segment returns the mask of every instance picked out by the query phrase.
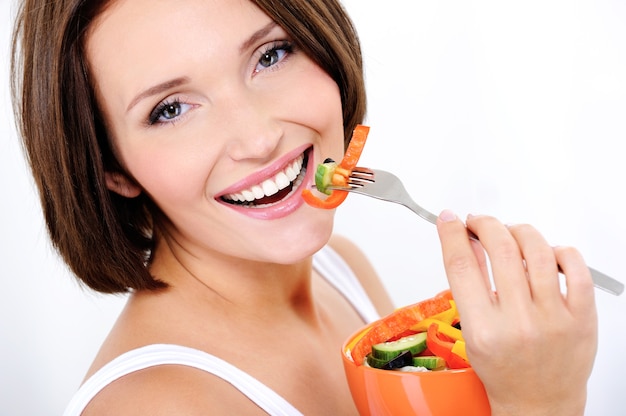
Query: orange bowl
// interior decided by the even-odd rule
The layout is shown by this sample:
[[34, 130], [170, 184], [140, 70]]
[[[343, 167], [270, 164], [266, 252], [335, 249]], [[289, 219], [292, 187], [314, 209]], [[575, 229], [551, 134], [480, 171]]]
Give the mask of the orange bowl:
[[385, 416], [383, 415], [404, 416], [416, 415], [421, 416], [477, 416], [490, 415], [490, 407], [483, 385], [472, 368], [423, 372], [405, 372], [390, 370], [383, 370], [355, 364], [350, 355], [350, 347], [371, 325], [354, 333], [342, 346], [342, 355], [344, 368], [351, 393], [360, 415]]

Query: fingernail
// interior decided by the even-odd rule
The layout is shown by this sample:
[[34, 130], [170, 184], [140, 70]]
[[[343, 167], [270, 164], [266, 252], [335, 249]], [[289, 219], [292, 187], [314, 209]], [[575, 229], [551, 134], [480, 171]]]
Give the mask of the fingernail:
[[456, 220], [457, 218], [456, 214], [450, 210], [446, 209], [441, 212], [439, 218], [444, 222], [448, 222]]

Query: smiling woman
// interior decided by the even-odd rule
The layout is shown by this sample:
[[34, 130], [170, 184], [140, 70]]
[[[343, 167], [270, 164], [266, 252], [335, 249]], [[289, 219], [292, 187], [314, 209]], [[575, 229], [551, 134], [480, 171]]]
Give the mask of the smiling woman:
[[[97, 380], [106, 363], [139, 347], [161, 343], [185, 345], [203, 353], [211, 362], [230, 355], [221, 345], [237, 340], [259, 351], [274, 349], [272, 342], [260, 346], [254, 339], [270, 339], [256, 319], [222, 327], [227, 320], [264, 310], [265, 322], [288, 322], [276, 335], [305, 330], [311, 339], [319, 338], [313, 353], [333, 356], [333, 349], [355, 326], [379, 316], [370, 302], [365, 310], [355, 310], [329, 283], [331, 276], [322, 276], [311, 267], [311, 255], [328, 243], [333, 215], [304, 206], [299, 191], [311, 182], [311, 167], [324, 156], [342, 157], [345, 131], [351, 131], [364, 114], [363, 82], [358, 42], [341, 7], [333, 2], [301, 2], [272, 10], [272, 4], [225, 1], [192, 1], [176, 9], [174, 20], [168, 3], [144, 1], [118, 1], [109, 3], [25, 4], [18, 27], [23, 50], [20, 81], [21, 127], [43, 203], [52, 241], [75, 273], [88, 287], [103, 292], [133, 292], [124, 311], [87, 374]], [[236, 364], [309, 413], [354, 413], [340, 365], [319, 377], [336, 398], [324, 404], [295, 396], [297, 374], [280, 383], [243, 349]], [[146, 373], [132, 373], [91, 396], [82, 389], [77, 399], [89, 397], [86, 414], [97, 414], [104, 403], [111, 412], [110, 396], [115, 396], [116, 414], [152, 405], [154, 391], [133, 388], [134, 383], [160, 379], [157, 389], [167, 388], [180, 402], [180, 385], [171, 385], [168, 371], [156, 366]], [[219, 409], [222, 397], [235, 396], [228, 407], [252, 415], [254, 404], [210, 373], [199, 375], [179, 366], [174, 372], [196, 382], [194, 389], [214, 391], [202, 404], [186, 403], [192, 409]], [[58, 53], [59, 71], [53, 61], [45, 72], [61, 82], [56, 89], [38, 73], [41, 66], [28, 64], [41, 42]], [[62, 44], [41, 31], [47, 15], [66, 13], [66, 35]], [[35, 118], [30, 91], [64, 103], [60, 106], [43, 106]], [[57, 125], [58, 140], [39, 140], [50, 132], [45, 126]], [[331, 323], [326, 317], [333, 310], [344, 310], [343, 318]], [[198, 331], [223, 341], [217, 344], [191, 334]], [[378, 296], [380, 312], [390, 309], [389, 299]], [[125, 409], [125, 396], [133, 395], [133, 409]], [[170, 398], [163, 394], [160, 409], [166, 411]], [[268, 362], [284, 359], [267, 352]], [[294, 339], [293, 351], [303, 350]], [[177, 37], [162, 33], [163, 26]], [[55, 94], [69, 89], [76, 94]], [[72, 404], [68, 412], [81, 412]], [[285, 20], [272, 12], [291, 16]], [[70, 171], [73, 175], [49, 174]]]
[[[76, 34], [68, 33], [67, 42], [59, 45], [49, 44], [46, 49], [59, 51], [63, 58], [59, 60], [62, 71], [73, 77], [61, 78], [60, 91], [75, 91], [75, 106], [64, 93], [57, 97], [63, 106], [48, 105], [39, 100], [32, 106], [23, 106], [23, 119], [27, 120], [36, 115], [48, 126], [76, 125], [80, 127], [68, 130], [64, 141], [52, 146], [34, 148], [41, 143], [35, 136], [46, 137], [50, 130], [37, 123], [23, 126], [29, 131], [24, 136], [34, 138], [25, 142], [35, 156], [32, 163], [42, 164], [32, 170], [45, 198], [58, 192], [74, 200], [66, 205], [44, 199], [43, 204], [53, 241], [77, 275], [97, 291], [113, 292], [162, 286], [142, 267], [153, 246], [152, 220], [145, 215], [147, 209], [159, 211], [163, 206], [155, 207], [144, 192], [131, 199], [109, 194], [106, 184], [126, 196], [137, 195], [135, 172], [127, 172], [118, 152], [107, 137], [120, 135], [113, 127], [109, 133], [104, 128], [106, 116], [123, 107], [130, 116], [125, 118], [124, 127], [132, 122], [141, 131], [147, 131], [143, 126], [167, 121], [158, 106], [166, 105], [180, 113], [177, 120], [202, 103], [204, 112], [215, 97], [194, 92], [190, 78], [187, 74], [187, 60], [176, 61], [172, 57], [181, 55], [182, 37], [171, 37], [173, 53], [164, 61], [165, 42], [154, 42], [162, 30], [156, 25], [154, 34], [146, 30], [139, 39], [146, 39], [146, 45], [131, 44], [130, 29], [141, 34], [140, 26], [135, 21], [129, 22], [129, 31], [111, 30], [110, 40], [99, 47], [100, 55], [109, 44], [110, 55], [102, 57], [101, 64], [94, 55], [89, 63], [81, 53], [81, 39], [91, 28], [85, 24], [102, 10], [109, 12], [124, 4], [101, 2], [84, 2], [81, 10], [59, 4], [58, 9], [68, 11], [68, 19], [86, 18], [75, 23], [67, 22], [68, 30], [77, 30]], [[308, 3], [289, 15], [308, 13], [306, 20], [314, 19], [325, 26], [314, 31], [301, 27], [302, 18], [291, 17], [283, 24], [287, 30], [291, 30], [298, 47], [316, 57], [320, 66], [328, 69], [340, 86], [339, 90], [343, 103], [344, 131], [350, 131], [364, 114], [363, 83], [360, 73], [361, 63], [357, 48], [349, 47], [357, 39], [350, 39], [350, 26], [345, 26], [345, 18], [337, 8], [330, 8], [331, 16], [327, 18], [315, 11], [316, 3]], [[99, 68], [116, 59], [120, 68], [125, 68], [124, 80], [130, 77], [129, 68], [133, 68], [139, 92], [133, 95], [132, 91], [119, 86], [114, 87], [122, 94], [131, 93], [127, 101], [113, 102], [110, 109], [104, 109], [103, 116], [94, 118], [90, 114], [97, 114], [94, 98], [81, 68], [90, 66]], [[273, 23], [267, 23], [225, 53], [238, 52], [242, 47], [247, 51], [261, 42], [260, 36], [272, 39], [267, 31], [282, 30]], [[39, 45], [54, 42], [35, 24], [24, 21], [24, 41]], [[147, 156], [145, 146], [139, 149], [146, 164], [162, 166], [153, 176], [158, 181], [172, 176], [161, 162], [160, 155]], [[149, 81], [178, 63], [184, 68], [172, 78], [150, 85]], [[315, 104], [306, 97], [289, 104], [310, 113]], [[25, 72], [25, 86], [41, 80], [41, 86], [51, 85], [38, 74]], [[328, 22], [333, 22], [347, 36], [324, 39], [329, 30]], [[268, 91], [257, 88], [259, 96], [273, 97], [288, 89], [279, 85]], [[199, 48], [192, 42], [187, 42], [190, 62], [197, 63]], [[60, 175], [57, 179], [47, 173], [63, 172], [67, 169], [81, 173], [70, 178]], [[94, 250], [104, 254], [100, 265], [95, 261], [84, 262]], [[247, 62], [251, 79], [259, 77], [257, 65]], [[197, 135], [205, 144], [215, 147], [213, 137], [206, 134]], [[141, 65], [128, 65], [138, 51], [143, 51]], [[108, 91], [105, 79], [100, 79], [96, 95]], [[190, 149], [194, 155], [183, 157], [183, 165], [198, 157], [197, 149]], [[299, 95], [319, 98], [328, 103], [325, 96], [304, 91]], [[258, 49], [259, 62], [265, 63], [268, 50]], [[86, 230], [93, 230], [89, 245], [81, 238]], [[228, 123], [211, 104], [212, 117]], [[229, 145], [236, 159], [239, 146], [234, 142]], [[57, 64], [46, 62], [51, 67], [43, 73], [53, 74]], [[192, 97], [197, 97], [198, 103], [179, 103], [174, 99], [191, 101]], [[115, 258], [114, 263], [127, 266], [110, 268], [109, 258]], [[209, 123], [208, 131], [218, 131], [219, 124]], [[156, 142], [154, 133], [147, 132], [151, 144]], [[168, 149], [162, 145], [160, 154], [167, 158]], [[166, 131], [160, 134], [170, 143], [171, 135]], [[153, 105], [146, 102], [148, 97], [161, 103]], [[39, 10], [41, 19], [46, 19], [44, 8]], [[140, 5], [136, 4], [138, 13], [146, 15]], [[259, 128], [246, 120], [250, 129]], [[123, 270], [132, 265], [131, 274]], [[118, 223], [116, 216], [127, 218]], [[325, 48], [323, 44], [333, 44], [333, 48]], [[136, 107], [144, 100], [144, 109]], [[95, 199], [86, 199], [85, 195], [93, 195]], [[40, 91], [39, 96], [52, 96]], [[281, 7], [275, 12], [286, 13]], [[167, 94], [178, 89], [183, 92]], [[189, 32], [182, 28], [177, 33]], [[269, 49], [275, 46], [270, 40]], [[112, 82], [118, 79], [113, 73]], [[223, 62], [222, 56], [215, 62]]]
[[[66, 414], [357, 414], [341, 367], [340, 344], [358, 328], [393, 310], [392, 302], [366, 257], [349, 241], [333, 235], [334, 212], [304, 205], [300, 192], [313, 183], [314, 167], [328, 157], [341, 160], [355, 126], [364, 121], [365, 99], [360, 43], [349, 18], [336, 0], [193, 0], [175, 4], [155, 0], [55, 1], [32, 0], [21, 4], [14, 39], [13, 83], [18, 125], [42, 204], [51, 241], [79, 280], [97, 292], [127, 294], [125, 306], [95, 357]], [[596, 325], [593, 289], [582, 259], [573, 248], [551, 248], [532, 227], [506, 227], [492, 217], [474, 216], [466, 223], [480, 238], [484, 251], [469, 244], [464, 223], [447, 211], [438, 224], [447, 276], [463, 319], [468, 355], [489, 396], [494, 415], [524, 412], [576, 413], [584, 408], [587, 379], [594, 359]], [[485, 252], [492, 262], [498, 298], [487, 287]], [[557, 263], [567, 271], [568, 296], [558, 291]], [[550, 365], [538, 369], [529, 365], [537, 355], [550, 356]], [[510, 385], [502, 368], [524, 368]], [[485, 338], [498, 346], [488, 357], [480, 353]], [[570, 357], [548, 354], [556, 348], [570, 350]], [[524, 353], [512, 354], [523, 339], [528, 343]], [[585, 348], [573, 342], [585, 336]], [[567, 365], [572, 359], [581, 364], [575, 368]]]

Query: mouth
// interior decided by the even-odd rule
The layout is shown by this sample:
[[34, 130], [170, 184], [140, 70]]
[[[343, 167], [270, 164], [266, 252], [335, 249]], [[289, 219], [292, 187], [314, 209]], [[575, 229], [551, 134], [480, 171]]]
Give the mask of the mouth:
[[247, 188], [223, 195], [220, 198], [223, 202], [241, 207], [250, 208], [266, 208], [275, 205], [288, 198], [299, 188], [305, 177], [309, 151], [307, 150], [290, 162], [282, 169], [269, 178]]

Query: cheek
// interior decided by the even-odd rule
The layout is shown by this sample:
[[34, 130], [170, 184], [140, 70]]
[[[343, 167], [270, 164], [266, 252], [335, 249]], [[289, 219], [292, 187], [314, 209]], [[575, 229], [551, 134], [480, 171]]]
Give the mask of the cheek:
[[304, 90], [303, 96], [304, 100], [298, 108], [306, 112], [308, 116], [314, 119], [321, 125], [328, 124], [328, 127], [334, 127], [338, 124], [343, 124], [342, 107], [339, 88], [333, 79], [317, 66], [310, 69], [310, 82], [303, 83], [302, 87]]
[[288, 103], [288, 107], [294, 116], [304, 124], [310, 126], [319, 132], [323, 138], [329, 138], [322, 143], [322, 151], [325, 152], [325, 157], [332, 157], [339, 161], [343, 154], [343, 112], [339, 88], [333, 79], [320, 68], [313, 65], [306, 71], [305, 81], [298, 82], [294, 88], [293, 100]]
[[186, 151], [180, 148], [164, 146], [160, 148], [145, 147], [135, 150], [129, 150], [124, 156], [128, 169], [133, 176], [159, 206], [168, 205], [168, 201], [184, 201], [204, 194], [208, 167], [207, 161], [203, 159], [197, 151]]

